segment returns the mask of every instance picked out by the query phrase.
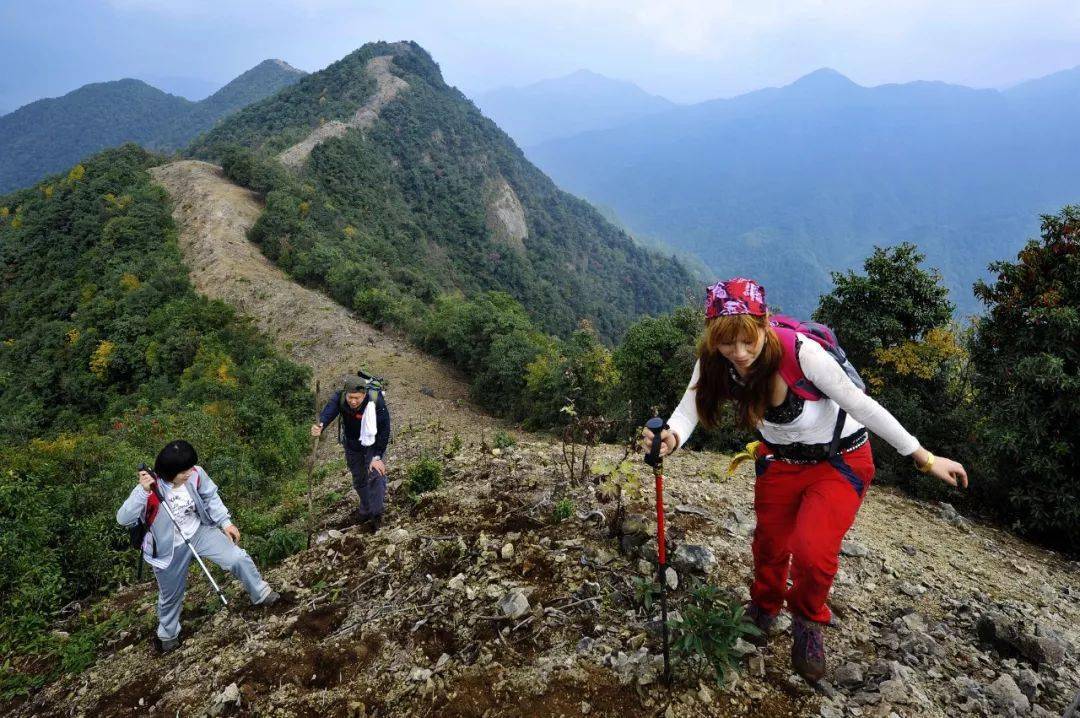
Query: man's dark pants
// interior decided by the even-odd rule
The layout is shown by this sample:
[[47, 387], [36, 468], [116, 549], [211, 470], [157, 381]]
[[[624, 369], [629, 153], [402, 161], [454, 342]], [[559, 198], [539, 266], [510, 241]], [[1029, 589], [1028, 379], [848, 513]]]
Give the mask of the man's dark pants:
[[346, 439], [345, 448], [345, 457], [348, 468], [353, 478], [353, 485], [358, 494], [360, 501], [360, 515], [362, 520], [381, 516], [383, 512], [387, 483], [385, 474], [370, 468], [371, 459], [374, 454], [372, 447], [363, 447], [359, 442]]

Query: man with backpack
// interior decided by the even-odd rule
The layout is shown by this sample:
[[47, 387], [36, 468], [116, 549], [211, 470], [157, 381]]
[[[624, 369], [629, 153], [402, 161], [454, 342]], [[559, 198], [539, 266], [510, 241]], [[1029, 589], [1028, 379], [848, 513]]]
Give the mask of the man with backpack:
[[233, 574], [245, 587], [253, 604], [271, 606], [281, 598], [262, 578], [249, 554], [237, 545], [240, 535], [218, 493], [217, 486], [199, 465], [195, 448], [185, 440], [169, 442], [156, 456], [153, 473], [143, 470], [138, 472], [138, 482], [117, 513], [117, 522], [123, 526], [142, 529], [141, 547], [144, 560], [153, 567], [159, 587], [158, 613], [159, 621], [154, 644], [159, 653], [168, 653], [180, 646], [180, 619], [188, 570], [195, 552]]
[[[865, 393], [862, 383], [828, 328], [768, 314], [763, 287], [752, 280], [738, 277], [709, 286], [706, 296], [706, 322], [690, 384], [661, 435], [661, 457], [683, 446], [699, 421], [709, 427], [718, 425], [724, 402], [733, 401], [740, 426], [758, 432], [763, 440], [751, 446], [756, 472], [754, 504], [757, 521], [752, 546], [754, 573], [748, 614], [766, 639], [780, 609], [786, 605], [793, 616], [792, 667], [809, 682], [819, 681], [826, 672], [824, 629], [832, 617], [826, 602], [837, 569], [841, 541], [853, 522], [876, 470], [867, 433], [868, 429], [913, 460], [915, 468], [953, 486], [967, 487], [967, 473], [958, 462], [929, 453], [887, 410]], [[655, 434], [647, 428], [642, 436], [649, 445]]]
[[333, 394], [320, 414], [319, 419], [311, 428], [311, 435], [317, 437], [335, 418], [339, 418], [338, 441], [343, 445], [347, 466], [353, 478], [353, 485], [359, 497], [359, 508], [355, 511], [359, 523], [370, 522], [371, 532], [377, 531], [383, 514], [386, 489], [386, 468], [384, 458], [390, 437], [390, 416], [385, 400], [382, 380], [362, 372], [345, 378], [341, 389]]

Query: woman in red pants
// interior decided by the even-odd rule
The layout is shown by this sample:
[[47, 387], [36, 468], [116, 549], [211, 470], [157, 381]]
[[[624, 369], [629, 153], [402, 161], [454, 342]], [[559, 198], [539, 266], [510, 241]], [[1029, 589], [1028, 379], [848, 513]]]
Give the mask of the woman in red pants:
[[[812, 683], [825, 674], [824, 626], [832, 618], [826, 600], [837, 569], [841, 540], [852, 524], [875, 470], [867, 433], [868, 428], [914, 462], [916, 468], [949, 484], [967, 487], [967, 473], [959, 463], [930, 453], [854, 381], [834, 353], [808, 335], [770, 321], [762, 287], [752, 280], [735, 278], [707, 288], [706, 323], [689, 387], [662, 434], [661, 456], [669, 454], [685, 443], [699, 421], [709, 428], [719, 422], [723, 401], [734, 401], [739, 423], [762, 436], [756, 454], [755, 510], [757, 521], [753, 542], [754, 576], [748, 613], [765, 638], [785, 601], [793, 616], [792, 668]], [[646, 442], [652, 442], [652, 432], [645, 431]]]

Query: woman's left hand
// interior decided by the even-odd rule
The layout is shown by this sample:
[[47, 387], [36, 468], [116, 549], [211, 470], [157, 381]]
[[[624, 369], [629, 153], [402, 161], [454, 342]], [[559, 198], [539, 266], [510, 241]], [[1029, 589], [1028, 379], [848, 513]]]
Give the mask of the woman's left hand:
[[958, 487], [964, 489], [968, 488], [968, 478], [966, 470], [960, 463], [944, 457], [936, 457], [933, 464], [928, 473], [943, 481], [951, 486]]

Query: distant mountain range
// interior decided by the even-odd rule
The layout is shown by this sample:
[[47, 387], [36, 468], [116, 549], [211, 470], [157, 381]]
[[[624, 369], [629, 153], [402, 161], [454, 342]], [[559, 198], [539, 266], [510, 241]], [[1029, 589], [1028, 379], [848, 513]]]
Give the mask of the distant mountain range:
[[642, 117], [670, 110], [678, 106], [665, 98], [650, 94], [631, 82], [616, 80], [585, 70], [580, 70], [567, 76], [542, 81], [522, 87], [509, 87], [478, 94], [473, 98], [478, 107], [523, 147], [592, 130], [607, 128]]
[[140, 80], [129, 79], [86, 85], [62, 97], [36, 101], [0, 118], [0, 193], [28, 185], [51, 173], [65, 169], [89, 154], [130, 141], [155, 150], [173, 150], [184, 147], [227, 115], [294, 83], [306, 74], [280, 60], [267, 60], [244, 73], [204, 100], [195, 102], [166, 93]]
[[1080, 67], [1021, 84], [1005, 91], [973, 89], [934, 81], [864, 87], [829, 69], [818, 70], [785, 87], [764, 89], [737, 97], [681, 107], [529, 147], [529, 157], [563, 187], [615, 212], [631, 230], [701, 257], [717, 275], [748, 274], [763, 279], [773, 299], [791, 311], [807, 314], [830, 285], [829, 272], [858, 266], [873, 246], [913, 241], [927, 253], [931, 265], [940, 268], [962, 313], [979, 310], [970, 288], [991, 260], [1010, 257], [1038, 230], [1038, 215], [1080, 200], [1080, 72]]

